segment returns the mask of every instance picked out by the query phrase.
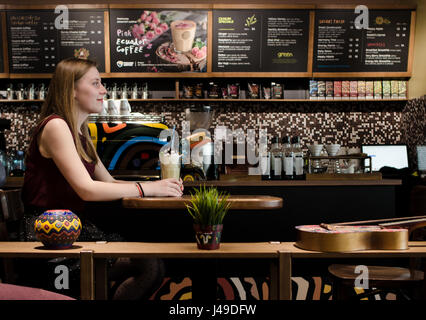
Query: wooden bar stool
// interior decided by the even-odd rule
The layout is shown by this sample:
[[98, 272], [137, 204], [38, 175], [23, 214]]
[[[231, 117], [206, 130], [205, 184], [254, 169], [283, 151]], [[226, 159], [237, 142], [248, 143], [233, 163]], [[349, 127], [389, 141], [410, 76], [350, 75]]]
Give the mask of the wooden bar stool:
[[[354, 286], [355, 280], [361, 275], [355, 272], [356, 265], [333, 264], [328, 267], [328, 271], [331, 276], [333, 291], [333, 300], [360, 299], [367, 297], [371, 297], [379, 293], [388, 292], [399, 294], [406, 299], [418, 299], [423, 286], [424, 276], [424, 272], [417, 270], [411, 270], [407, 268], [380, 266], [367, 266], [368, 270], [368, 288], [376, 288], [370, 292], [356, 295], [354, 291]], [[412, 297], [408, 296], [405, 291], [414, 293]]]

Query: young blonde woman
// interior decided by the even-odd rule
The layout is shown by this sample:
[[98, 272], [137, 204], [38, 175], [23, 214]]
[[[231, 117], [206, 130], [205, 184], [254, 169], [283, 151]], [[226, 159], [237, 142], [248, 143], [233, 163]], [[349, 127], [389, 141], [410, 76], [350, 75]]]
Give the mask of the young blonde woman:
[[[22, 194], [22, 198], [26, 209], [24, 233], [22, 237], [26, 240], [34, 240], [33, 222], [39, 214], [48, 209], [69, 209], [82, 218], [83, 228], [79, 241], [100, 240], [105, 237], [110, 241], [107, 236], [88, 220], [84, 209], [86, 202], [119, 200], [124, 197], [159, 196], [181, 196], [183, 189], [182, 180], [166, 179], [153, 182], [139, 183], [115, 180], [109, 173], [100, 160], [91, 141], [88, 129], [87, 120], [89, 114], [101, 112], [103, 100], [106, 90], [103, 85], [94, 61], [71, 58], [59, 62], [50, 82], [48, 93], [42, 108], [40, 120], [33, 133], [26, 157], [26, 169]], [[162, 268], [161, 261], [155, 260], [143, 260], [135, 265], [141, 275], [139, 280], [134, 277], [117, 289], [115, 298], [137, 298], [142, 296], [149, 286], [158, 281], [160, 274], [157, 269]], [[129, 260], [116, 262], [121, 267], [115, 270], [115, 274], [124, 278], [124, 274], [116, 271], [129, 269]], [[128, 293], [132, 286], [134, 290], [130, 297]], [[143, 288], [138, 291], [138, 286]]]

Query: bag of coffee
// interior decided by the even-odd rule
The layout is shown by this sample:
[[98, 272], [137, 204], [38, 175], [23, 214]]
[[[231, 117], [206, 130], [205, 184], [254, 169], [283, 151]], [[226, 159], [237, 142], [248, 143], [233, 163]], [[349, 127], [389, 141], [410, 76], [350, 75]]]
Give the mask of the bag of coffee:
[[204, 98], [203, 89], [203, 84], [201, 83], [199, 83], [195, 85], [194, 97], [198, 99], [200, 99]]
[[263, 87], [263, 98], [266, 99], [271, 99], [271, 88], [267, 87]]
[[208, 88], [208, 98], [212, 99], [216, 99], [219, 98], [220, 94], [219, 86], [215, 83], [214, 82], [210, 82]]
[[232, 84], [228, 85], [228, 91], [230, 98], [234, 99], [238, 99], [240, 94], [239, 84], [237, 82], [236, 84]]
[[283, 95], [283, 87], [282, 85], [278, 83], [272, 82], [271, 84], [272, 98], [275, 99], [282, 99]]
[[192, 99], [193, 97], [193, 93], [194, 89], [193, 86], [189, 85], [183, 85], [183, 98], [188, 99]]
[[257, 84], [252, 83], [248, 83], [248, 92], [249, 98], [256, 99], [260, 98], [259, 97], [260, 90], [259, 89], [259, 85]]

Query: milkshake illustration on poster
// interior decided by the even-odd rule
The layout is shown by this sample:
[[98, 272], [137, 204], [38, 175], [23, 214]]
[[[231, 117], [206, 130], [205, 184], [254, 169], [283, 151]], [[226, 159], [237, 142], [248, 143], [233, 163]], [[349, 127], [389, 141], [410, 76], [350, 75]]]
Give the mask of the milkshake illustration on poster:
[[113, 9], [110, 13], [111, 61], [111, 72], [207, 72], [207, 11], [158, 10], [134, 9]]

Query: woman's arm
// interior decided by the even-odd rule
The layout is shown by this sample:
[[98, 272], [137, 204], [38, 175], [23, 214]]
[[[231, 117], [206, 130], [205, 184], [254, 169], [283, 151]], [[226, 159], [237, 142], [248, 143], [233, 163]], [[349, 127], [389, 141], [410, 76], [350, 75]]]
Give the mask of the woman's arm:
[[[167, 195], [167, 188], [172, 187], [173, 189], [173, 184], [177, 184], [176, 179], [166, 179], [162, 180], [153, 182], [141, 182], [141, 183], [145, 196], [158, 196]], [[118, 180], [111, 176], [111, 175], [97, 155], [98, 159], [97, 164], [95, 168], [95, 179], [99, 181], [116, 183], [129, 184], [133, 184], [136, 182], [132, 181]], [[178, 183], [180, 190], [183, 191], [183, 186], [181, 178]]]
[[[106, 201], [117, 200], [126, 197], [139, 197], [139, 192], [135, 183], [114, 183], [114, 179], [108, 174], [111, 178], [106, 177], [105, 172], [97, 172], [107, 181], [96, 181], [91, 178], [80, 158], [75, 147], [71, 133], [65, 121], [61, 119], [52, 119], [46, 124], [39, 137], [39, 146], [41, 154], [45, 157], [52, 158], [58, 168], [70, 185], [81, 198], [86, 201]], [[175, 179], [168, 179], [142, 185], [146, 196], [182, 196], [180, 183]]]

